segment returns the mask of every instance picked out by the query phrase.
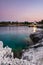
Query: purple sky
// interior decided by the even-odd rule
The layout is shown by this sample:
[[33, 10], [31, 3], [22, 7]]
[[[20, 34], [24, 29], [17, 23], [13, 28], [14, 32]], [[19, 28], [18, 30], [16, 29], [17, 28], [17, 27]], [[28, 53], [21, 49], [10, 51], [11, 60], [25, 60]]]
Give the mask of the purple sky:
[[26, 21], [24, 20], [29, 21], [36, 21], [34, 20], [38, 21], [42, 19], [43, 19], [43, 0], [0, 0], [0, 21], [7, 21], [5, 20], [9, 21], [7, 20], [14, 21]]

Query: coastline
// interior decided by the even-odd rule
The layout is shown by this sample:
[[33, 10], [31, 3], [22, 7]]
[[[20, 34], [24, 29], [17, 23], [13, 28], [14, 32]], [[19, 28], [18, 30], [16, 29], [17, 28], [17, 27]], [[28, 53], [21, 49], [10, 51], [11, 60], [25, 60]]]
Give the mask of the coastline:
[[[0, 60], [0, 65], [43, 65], [43, 36], [41, 36], [41, 39], [37, 42], [37, 44], [30, 46], [30, 48], [26, 49], [24, 49], [22, 55], [21, 59], [18, 58], [16, 57], [15, 59], [14, 56], [16, 55], [14, 54], [14, 56], [13, 55], [12, 49], [7, 46], [3, 48], [3, 42], [0, 41], [0, 59], [2, 59]], [[40, 34], [43, 35], [43, 32], [37, 32], [35, 33], [35, 36], [37, 36], [38, 38], [40, 38]], [[41, 33], [39, 34], [39, 33]], [[33, 36], [32, 36], [33, 37]], [[39, 46], [40, 45], [40, 46]]]
[[38, 28], [42, 28], [43, 30], [43, 24], [41, 25], [35, 25], [23, 24], [12, 24], [4, 25], [6, 24], [1, 24], [0, 27], [13, 27], [18, 26], [16, 27], [23, 26], [32, 27], [36, 26]]

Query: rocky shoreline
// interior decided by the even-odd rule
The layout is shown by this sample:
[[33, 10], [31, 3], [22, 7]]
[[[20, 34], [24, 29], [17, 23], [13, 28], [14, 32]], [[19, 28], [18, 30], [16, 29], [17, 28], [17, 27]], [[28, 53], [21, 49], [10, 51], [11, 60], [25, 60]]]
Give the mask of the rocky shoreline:
[[43, 37], [43, 31], [36, 31], [35, 33], [30, 35], [31, 40], [32, 38], [33, 43], [38, 43]]
[[[3, 48], [3, 43], [4, 42], [0, 41], [0, 65], [43, 65], [43, 32], [42, 31], [38, 31], [40, 32], [37, 32], [33, 34], [30, 35], [31, 38], [34, 43], [35, 44], [31, 45], [28, 49], [25, 50], [24, 48], [21, 59], [17, 58], [14, 58], [13, 54], [12, 49], [7, 46]], [[38, 39], [38, 40], [37, 41], [37, 39]]]

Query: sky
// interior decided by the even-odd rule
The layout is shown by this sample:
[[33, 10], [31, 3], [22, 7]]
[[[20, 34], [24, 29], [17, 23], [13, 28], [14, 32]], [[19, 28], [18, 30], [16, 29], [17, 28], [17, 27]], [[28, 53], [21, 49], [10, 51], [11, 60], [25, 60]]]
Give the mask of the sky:
[[34, 21], [38, 21], [43, 19], [43, 0], [0, 0], [0, 21], [21, 21], [19, 22], [28, 21], [32, 21], [30, 22]]

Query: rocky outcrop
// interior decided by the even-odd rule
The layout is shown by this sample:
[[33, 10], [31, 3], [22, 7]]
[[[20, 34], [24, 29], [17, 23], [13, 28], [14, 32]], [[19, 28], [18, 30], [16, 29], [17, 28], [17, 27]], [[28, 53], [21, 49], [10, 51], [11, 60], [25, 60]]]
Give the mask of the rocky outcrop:
[[31, 47], [26, 50], [24, 50], [24, 52], [22, 56], [23, 61], [24, 59], [28, 61], [31, 61], [29, 62], [33, 64], [30, 65], [34, 64], [32, 65], [43, 65], [43, 38], [41, 41], [34, 45], [30, 46]]
[[34, 44], [39, 42], [39, 39], [40, 41], [43, 37], [43, 31], [38, 31], [40, 32], [37, 32], [33, 34], [30, 35], [30, 37]]
[[[43, 65], [43, 35], [40, 31], [40, 35], [38, 32], [34, 34], [31, 34], [36, 36], [33, 36], [37, 38], [38, 36], [39, 41], [38, 39], [37, 44], [35, 44], [31, 45], [28, 49], [24, 50], [23, 51], [21, 59], [17, 58], [14, 58], [13, 55], [12, 49], [7, 46], [3, 48], [3, 43], [4, 42], [0, 41], [0, 65]], [[34, 43], [34, 40], [33, 41]], [[36, 41], [35, 40], [35, 42], [36, 42]]]

